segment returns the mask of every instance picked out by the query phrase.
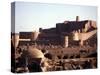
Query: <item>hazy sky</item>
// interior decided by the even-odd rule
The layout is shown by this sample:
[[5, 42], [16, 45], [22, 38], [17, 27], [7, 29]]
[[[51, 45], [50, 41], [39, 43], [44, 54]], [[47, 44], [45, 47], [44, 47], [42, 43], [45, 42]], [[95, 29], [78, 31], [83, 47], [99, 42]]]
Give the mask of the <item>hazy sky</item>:
[[38, 28], [43, 27], [41, 28], [46, 28], [55, 27], [56, 25], [56, 23], [63, 22], [66, 20], [75, 20], [76, 18], [76, 16], [80, 16], [80, 20], [97, 20], [97, 7], [93, 6], [82, 6], [76, 5], [60, 4], [50, 4], [40, 3], [36, 3], [20, 2], [16, 2], [15, 5], [15, 25], [16, 29], [15, 27], [15, 32], [17, 32], [17, 33], [21, 31], [31, 31], [38, 30]]

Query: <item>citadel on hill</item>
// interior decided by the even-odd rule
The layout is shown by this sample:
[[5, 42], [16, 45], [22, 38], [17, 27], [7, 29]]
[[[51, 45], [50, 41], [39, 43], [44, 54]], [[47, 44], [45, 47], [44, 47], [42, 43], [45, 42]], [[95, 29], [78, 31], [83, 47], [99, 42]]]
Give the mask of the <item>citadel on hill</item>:
[[[45, 29], [39, 28], [39, 32], [20, 32], [19, 34], [19, 38], [22, 39], [26, 39], [26, 40], [29, 39], [32, 41], [36, 41], [38, 44], [51, 45], [49, 44], [56, 45], [60, 45], [64, 47], [66, 47], [74, 45], [81, 45], [79, 46], [86, 45], [88, 43], [90, 45], [97, 44], [95, 43], [96, 39], [95, 40], [93, 39], [94, 41], [95, 42], [91, 43], [88, 41], [93, 38], [95, 38], [92, 36], [96, 35], [97, 29], [96, 22], [91, 20], [87, 20], [81, 21], [79, 20], [79, 16], [76, 16], [76, 21], [64, 21], [64, 23], [57, 23], [55, 28]], [[22, 42], [24, 41], [20, 41], [20, 44], [24, 44], [25, 44], [25, 40], [24, 42], [24, 43]]]

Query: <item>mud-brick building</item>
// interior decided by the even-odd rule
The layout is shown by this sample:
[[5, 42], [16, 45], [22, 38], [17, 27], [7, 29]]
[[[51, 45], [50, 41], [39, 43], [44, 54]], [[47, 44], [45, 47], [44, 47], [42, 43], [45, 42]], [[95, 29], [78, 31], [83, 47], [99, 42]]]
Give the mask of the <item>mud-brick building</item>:
[[44, 29], [40, 28], [39, 31], [40, 32], [20, 32], [19, 34], [21, 39], [30, 39], [31, 42], [36, 42], [38, 44], [42, 44], [47, 45], [51, 44], [52, 45], [61, 45], [65, 47], [71, 46], [74, 45], [82, 45], [86, 44], [85, 42], [94, 35], [96, 34], [97, 30], [96, 21], [88, 20], [84, 20], [80, 21], [79, 18], [79, 16], [76, 16], [76, 20], [74, 21], [65, 21], [62, 23], [57, 23], [55, 28]]
[[62, 23], [57, 23], [55, 28], [45, 29], [40, 28], [39, 30], [40, 34], [37, 39], [42, 40], [44, 40], [52, 44], [57, 44], [55, 45], [59, 44], [65, 46], [65, 47], [75, 45], [80, 45], [78, 44], [82, 45], [86, 43], [82, 43], [92, 37], [95, 33], [96, 35], [96, 28], [97, 30], [96, 22], [91, 20], [85, 20], [81, 21], [79, 20], [79, 16], [76, 16], [76, 20], [74, 21], [65, 21]]

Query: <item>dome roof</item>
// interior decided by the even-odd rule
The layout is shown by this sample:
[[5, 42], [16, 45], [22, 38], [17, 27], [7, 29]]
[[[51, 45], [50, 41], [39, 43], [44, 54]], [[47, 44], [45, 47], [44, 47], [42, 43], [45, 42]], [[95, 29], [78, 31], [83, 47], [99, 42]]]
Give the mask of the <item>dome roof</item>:
[[37, 49], [38, 48], [29, 47], [28, 51], [29, 55], [33, 58], [44, 58], [44, 55], [41, 50]]

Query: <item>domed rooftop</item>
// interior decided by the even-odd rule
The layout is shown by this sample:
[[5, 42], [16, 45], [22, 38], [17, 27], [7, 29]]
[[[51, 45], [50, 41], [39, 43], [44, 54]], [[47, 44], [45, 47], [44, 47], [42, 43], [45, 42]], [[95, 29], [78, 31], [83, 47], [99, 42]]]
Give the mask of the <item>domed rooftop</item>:
[[44, 58], [44, 55], [41, 50], [37, 49], [38, 48], [29, 47], [28, 51], [29, 55], [33, 58]]

